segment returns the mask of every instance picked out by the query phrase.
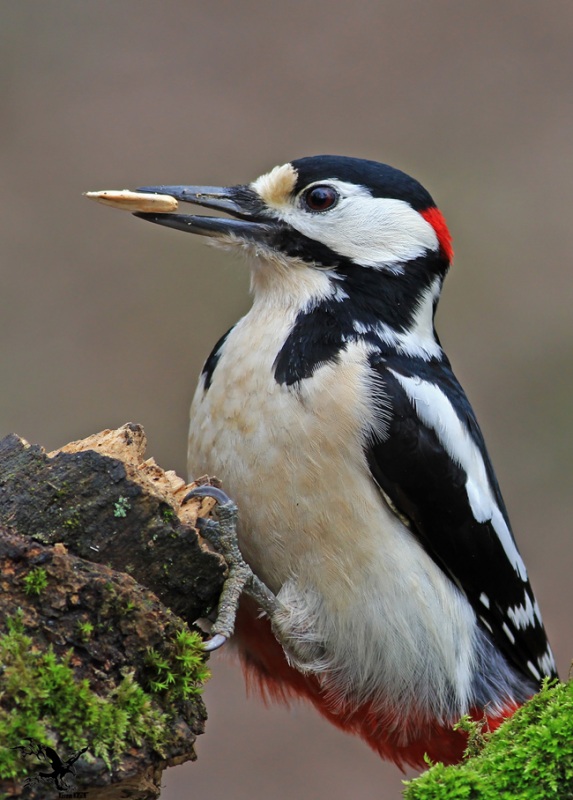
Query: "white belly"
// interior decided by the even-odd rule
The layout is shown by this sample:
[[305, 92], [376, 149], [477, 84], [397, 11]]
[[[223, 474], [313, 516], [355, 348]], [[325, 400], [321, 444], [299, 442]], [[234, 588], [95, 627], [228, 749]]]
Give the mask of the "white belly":
[[[293, 321], [285, 317], [283, 329], [277, 328], [277, 316], [255, 308], [235, 328], [227, 340], [207, 393], [200, 387], [192, 404], [189, 443], [189, 468], [194, 476], [207, 473], [221, 477], [226, 492], [238, 503], [241, 515], [239, 537], [242, 553], [261, 579], [294, 608], [292, 623], [301, 638], [305, 630], [323, 653], [320, 664], [299, 664], [303, 668], [344, 675], [344, 686], [334, 686], [334, 693], [357, 692], [365, 697], [379, 692], [401, 697], [404, 705], [426, 703], [442, 711], [454, 685], [465, 696], [469, 690], [470, 662], [476, 620], [472, 609], [383, 500], [369, 473], [363, 449], [364, 435], [375, 426], [380, 430], [384, 420], [374, 418], [367, 399], [369, 375], [364, 344], [350, 344], [341, 363], [324, 365], [297, 387], [280, 386], [275, 380], [273, 364]], [[434, 688], [433, 698], [419, 697], [428, 684]], [[462, 710], [467, 697], [458, 697]]]

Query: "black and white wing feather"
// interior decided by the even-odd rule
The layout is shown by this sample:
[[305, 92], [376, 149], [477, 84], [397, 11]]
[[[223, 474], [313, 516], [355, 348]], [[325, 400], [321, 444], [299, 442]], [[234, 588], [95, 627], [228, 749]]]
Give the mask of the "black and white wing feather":
[[447, 360], [428, 361], [397, 355], [373, 354], [369, 360], [382, 394], [376, 400], [389, 418], [387, 436], [370, 441], [367, 456], [373, 477], [393, 506], [407, 521], [412, 532], [435, 561], [467, 597], [479, 621], [512, 666], [529, 681], [539, 682], [543, 676], [556, 676], [555, 666], [536, 601], [530, 586], [525, 567], [514, 540], [504, 503], [473, 411]]

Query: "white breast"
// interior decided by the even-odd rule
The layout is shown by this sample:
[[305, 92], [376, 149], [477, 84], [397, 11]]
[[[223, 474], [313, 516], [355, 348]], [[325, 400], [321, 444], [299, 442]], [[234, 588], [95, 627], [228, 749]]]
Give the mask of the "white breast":
[[200, 384], [192, 405], [188, 464], [193, 475], [209, 473], [222, 478], [226, 492], [238, 502], [241, 518], [239, 534], [241, 550], [258, 576], [293, 609], [291, 618], [283, 621], [293, 636], [320, 644], [321, 658], [301, 663], [300, 653], [290, 655], [300, 669], [322, 672], [334, 698], [354, 693], [364, 698], [399, 697], [404, 710], [425, 705], [440, 716], [451, 710], [452, 692], [457, 693], [455, 707], [464, 712], [470, 691], [475, 619], [472, 609], [387, 505], [371, 478], [363, 451], [364, 435], [385, 422], [373, 415], [366, 345], [351, 342], [339, 362], [322, 365], [312, 377], [291, 388], [275, 382], [273, 363], [293, 324], [296, 312], [286, 312], [279, 319], [274, 309], [256, 302], [251, 312], [238, 323], [226, 341], [207, 393]]
[[[306, 558], [326, 560], [328, 573], [338, 572], [343, 583], [348, 583], [348, 553], [355, 562], [360, 551], [364, 559], [372, 559], [370, 537], [361, 537], [354, 547], [348, 547], [348, 537], [355, 525], [362, 521], [365, 489], [379, 513], [381, 504], [377, 492], [371, 484], [362, 446], [364, 434], [374, 423], [373, 413], [364, 401], [368, 396], [364, 347], [351, 345], [342, 364], [323, 366], [297, 387], [279, 385], [274, 378], [274, 361], [295, 319], [286, 319], [278, 327], [276, 316], [257, 307], [236, 326], [226, 342], [208, 391], [198, 390], [192, 406], [189, 445], [189, 465], [194, 474], [210, 472], [223, 478], [226, 491], [237, 500], [241, 508], [241, 546], [250, 563], [275, 592], [287, 580], [306, 571]], [[316, 570], [308, 564], [312, 582], [316, 580]]]

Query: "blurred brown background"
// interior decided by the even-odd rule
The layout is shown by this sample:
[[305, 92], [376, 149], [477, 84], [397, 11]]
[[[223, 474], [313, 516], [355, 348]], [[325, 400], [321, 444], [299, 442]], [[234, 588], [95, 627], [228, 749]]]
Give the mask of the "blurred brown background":
[[[409, 171], [427, 185], [449, 220], [458, 255], [443, 296], [438, 322], [441, 338], [477, 410], [564, 675], [573, 654], [571, 546], [573, 281], [571, 220], [573, 172], [572, 7], [568, 2], [477, 1], [303, 2], [99, 0], [94, 2], [28, 0], [0, 3], [0, 228], [1, 270], [0, 435], [14, 431], [49, 448], [130, 420], [145, 424], [151, 456], [184, 474], [187, 410], [199, 367], [216, 339], [248, 306], [246, 267], [192, 237], [150, 225], [81, 199], [81, 191], [162, 183], [247, 183], [269, 167], [296, 157], [327, 152], [379, 159]], [[164, 800], [186, 797], [281, 800], [399, 798], [401, 774], [378, 760], [361, 742], [335, 731], [308, 710], [265, 710], [255, 698], [247, 702], [238, 668], [216, 656], [207, 697], [210, 716], [207, 735], [198, 743], [199, 762], [167, 772]]]

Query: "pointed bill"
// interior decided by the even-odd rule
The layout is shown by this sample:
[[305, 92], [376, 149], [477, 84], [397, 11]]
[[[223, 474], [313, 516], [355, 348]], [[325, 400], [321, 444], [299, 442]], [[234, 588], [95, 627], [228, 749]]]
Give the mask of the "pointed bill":
[[[277, 221], [260, 214], [264, 209], [261, 199], [256, 192], [246, 186], [225, 187], [174, 185], [143, 186], [135, 190], [107, 190], [96, 192], [86, 192], [85, 196], [107, 205], [129, 211], [139, 218], [164, 226], [192, 233], [215, 238], [230, 236], [247, 241], [268, 242], [277, 229]], [[179, 202], [189, 203], [230, 214], [233, 218], [171, 213], [177, 209]]]

